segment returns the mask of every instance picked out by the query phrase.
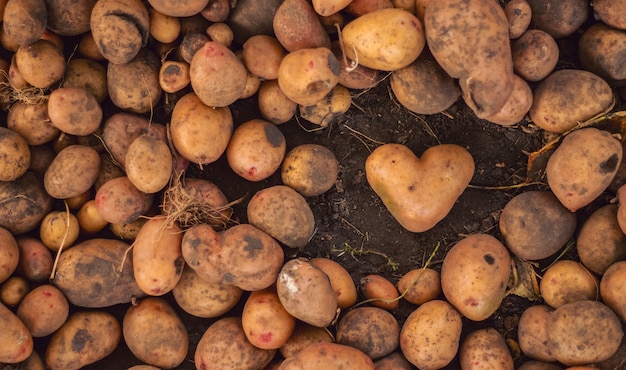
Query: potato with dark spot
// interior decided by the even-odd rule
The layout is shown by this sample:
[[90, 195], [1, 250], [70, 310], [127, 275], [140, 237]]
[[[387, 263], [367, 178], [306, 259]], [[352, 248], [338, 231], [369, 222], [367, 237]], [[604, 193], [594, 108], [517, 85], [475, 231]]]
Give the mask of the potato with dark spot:
[[530, 6], [526, 0], [512, 0], [507, 3], [504, 8], [505, 14], [509, 24], [509, 37], [512, 39], [516, 39], [522, 35], [528, 28], [531, 22], [532, 12]]
[[361, 351], [353, 347], [335, 343], [329, 343], [323, 342], [310, 345], [301, 350], [298, 354], [287, 359], [279, 366], [279, 370], [297, 370], [317, 367], [321, 369], [367, 370], [374, 370], [374, 365], [371, 358]]
[[553, 37], [543, 31], [536, 29], [526, 31], [518, 40], [517, 38], [512, 45], [512, 49], [513, 67], [516, 74], [528, 81], [540, 81], [549, 75], [554, 69], [559, 59], [560, 52], [557, 44]]
[[47, 28], [56, 34], [62, 36], [77, 36], [90, 31], [91, 13], [98, 0], [83, 0], [77, 1], [55, 0], [45, 0], [48, 12], [48, 17]]
[[102, 109], [95, 96], [90, 93], [87, 89], [80, 87], [61, 87], [53, 91], [50, 95], [48, 101], [48, 116], [53, 126], [66, 133], [71, 135], [82, 136], [90, 135], [97, 131], [100, 125], [103, 115]]
[[624, 19], [623, 15], [626, 11], [626, 3], [623, 1], [617, 0], [596, 0], [592, 3], [594, 14], [597, 19], [610, 26], [619, 29], [626, 30], [626, 19]]
[[129, 307], [124, 316], [122, 326], [124, 341], [132, 353], [140, 360], [147, 364], [166, 369], [172, 369], [181, 364], [186, 357], [189, 346], [189, 335], [183, 322], [171, 305], [164, 299], [157, 297], [148, 297]]
[[48, 10], [44, 0], [7, 0], [4, 3], [2, 28], [7, 38], [18, 45], [28, 45], [40, 39], [46, 29], [48, 18]]
[[25, 233], [36, 229], [43, 218], [52, 209], [53, 199], [46, 191], [41, 177], [33, 172], [27, 171], [24, 175], [13, 181], [0, 181], [0, 226], [5, 228], [15, 235]]
[[464, 338], [459, 351], [459, 358], [462, 369], [479, 368], [491, 369], [495, 368], [505, 370], [514, 370], [514, 365], [513, 358], [503, 337], [496, 329], [489, 327], [476, 330], [470, 333]]
[[538, 304], [525, 309], [520, 317], [517, 330], [519, 347], [523, 354], [533, 359], [548, 362], [554, 362], [555, 359], [547, 345], [547, 341], [546, 322], [549, 316], [554, 310], [550, 306], [543, 304]]
[[626, 236], [620, 227], [618, 218], [619, 212], [618, 205], [614, 204], [607, 204], [594, 211], [587, 217], [578, 233], [576, 243], [576, 249], [581, 263], [592, 272], [600, 276], [604, 273], [609, 266], [618, 261], [626, 259]]
[[626, 80], [626, 63], [623, 56], [626, 52], [626, 30], [618, 30], [600, 22], [591, 25], [581, 36], [578, 45], [578, 53], [579, 59], [583, 68], [597, 74], [605, 79], [612, 85]]
[[301, 49], [310, 49], [323, 47], [330, 48], [330, 41], [328, 33], [325, 31], [312, 4], [305, 0], [284, 0], [278, 8], [273, 18], [273, 29], [276, 38], [285, 49], [289, 52]]
[[607, 189], [618, 169], [622, 160], [623, 151], [621, 143], [607, 131], [602, 130], [592, 127], [586, 127], [568, 134], [549, 158], [546, 167], [546, 173], [548, 184], [553, 193], [566, 208], [573, 212], [589, 204]]
[[83, 145], [70, 145], [59, 152], [46, 171], [44, 175], [44, 185], [47, 192], [50, 196], [59, 199], [66, 199], [83, 193], [90, 189], [94, 184], [99, 172], [100, 162], [100, 157], [98, 152], [91, 148]]
[[314, 105], [306, 106], [300, 105], [299, 108], [300, 116], [310, 122], [321, 126], [322, 127], [326, 127], [337, 118], [345, 114], [351, 106], [352, 101], [352, 97], [349, 90], [344, 86], [337, 84], [331, 90], [328, 94]]
[[334, 154], [330, 149], [318, 144], [302, 144], [293, 148], [288, 152], [283, 161], [281, 167], [281, 178], [284, 184], [294, 189], [304, 196], [309, 197], [320, 195], [331, 189], [337, 180], [339, 169], [339, 164]]
[[53, 285], [47, 284], [43, 284], [31, 290], [23, 299], [19, 305], [16, 312], [17, 315], [27, 327], [33, 337], [42, 337], [50, 335], [59, 329], [65, 322], [69, 315], [69, 303], [61, 291]]
[[170, 93], [174, 93], [179, 91], [189, 85], [190, 79], [189, 71], [190, 67], [188, 63], [175, 61], [165, 61], [162, 65], [159, 72], [159, 83], [164, 92]]
[[22, 321], [8, 308], [3, 304], [0, 303], [0, 325], [4, 328], [0, 332], [0, 362], [13, 364], [21, 362], [27, 359], [33, 351], [33, 339], [28, 329]]
[[556, 39], [565, 37], [574, 33], [588, 18], [588, 2], [585, 0], [527, 0], [532, 12], [532, 26], [548, 33]]
[[121, 328], [116, 318], [108, 312], [96, 310], [97, 311], [81, 311], [72, 314], [59, 330], [54, 333], [46, 350], [45, 359], [47, 367], [51, 370], [76, 370], [100, 360], [113, 353], [121, 340]]
[[17, 132], [5, 127], [0, 127], [0, 181], [14, 181], [26, 173], [30, 165], [31, 153], [27, 141]]
[[53, 268], [54, 260], [50, 250], [38, 239], [34, 237], [26, 235], [19, 235], [16, 239], [20, 254], [19, 261], [19, 266], [17, 271], [29, 281], [39, 283], [49, 279]]
[[513, 254], [525, 260], [540, 260], [551, 256], [564, 246], [575, 233], [577, 222], [576, 215], [565, 208], [551, 191], [526, 191], [513, 197], [502, 210], [499, 221], [499, 229], [503, 237], [504, 243]]
[[314, 234], [315, 228], [315, 220], [312, 211], [305, 198], [290, 187], [283, 185], [275, 185], [270, 187], [260, 190], [252, 197], [247, 207], [247, 215], [248, 219], [251, 224], [267, 233], [280, 242], [291, 248], [301, 248], [305, 247]]
[[108, 181], [101, 186], [96, 193], [95, 198], [97, 210], [104, 220], [112, 224], [121, 223], [129, 223], [139, 219], [142, 215], [146, 215], [152, 206], [154, 195], [144, 193], [138, 190], [126, 176], [114, 178]]
[[357, 307], [347, 312], [339, 321], [336, 327], [336, 339], [337, 343], [357, 348], [374, 360], [378, 359], [391, 353], [399, 347], [400, 329], [397, 319], [390, 313], [383, 309], [375, 307]]

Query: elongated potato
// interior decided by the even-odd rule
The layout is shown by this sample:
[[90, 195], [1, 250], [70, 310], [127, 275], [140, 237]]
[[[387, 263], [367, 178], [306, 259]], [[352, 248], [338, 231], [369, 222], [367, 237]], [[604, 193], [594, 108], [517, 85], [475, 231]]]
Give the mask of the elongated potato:
[[50, 196], [59, 199], [69, 198], [84, 193], [90, 189], [94, 184], [98, 174], [100, 165], [100, 157], [97, 151], [89, 147], [77, 144], [68, 146], [59, 152], [46, 171], [44, 175], [44, 185], [47, 192]]
[[19, 249], [16, 241], [14, 237], [7, 229], [0, 227], [0, 283], [6, 281], [13, 273], [19, 265]]
[[0, 303], [0, 323], [3, 329], [0, 333], [0, 362], [7, 363], [17, 363], [25, 360], [32, 353], [34, 344], [33, 339], [27, 327], [12, 311], [7, 308], [4, 304]]
[[173, 165], [173, 157], [168, 145], [163, 141], [146, 134], [144, 134], [135, 139], [128, 148], [125, 159], [125, 166], [127, 177], [137, 189], [145, 193], [155, 193], [164, 189], [169, 182], [172, 175]]
[[437, 298], [441, 293], [440, 273], [432, 268], [419, 268], [411, 270], [402, 276], [398, 282], [397, 287], [400, 294], [404, 294], [404, 299], [413, 304], [420, 305]]
[[356, 286], [349, 272], [342, 265], [335, 261], [328, 258], [312, 258], [309, 262], [324, 272], [329, 278], [332, 287], [336, 293], [337, 299], [338, 307], [342, 309], [346, 309], [354, 305], [357, 299], [357, 291]]

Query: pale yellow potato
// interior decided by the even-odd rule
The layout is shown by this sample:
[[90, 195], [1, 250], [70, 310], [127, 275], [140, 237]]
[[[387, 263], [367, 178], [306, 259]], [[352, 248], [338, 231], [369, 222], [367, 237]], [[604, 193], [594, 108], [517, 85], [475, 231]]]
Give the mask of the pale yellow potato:
[[100, 231], [106, 227], [108, 223], [99, 213], [96, 206], [95, 199], [91, 199], [83, 204], [80, 208], [76, 214], [77, 219], [79, 224], [81, 233], [90, 234], [94, 234]]
[[232, 43], [234, 38], [233, 31], [227, 23], [218, 22], [210, 25], [206, 28], [206, 33], [212, 41], [218, 42], [227, 47], [230, 47]]
[[79, 236], [80, 228], [77, 217], [72, 213], [64, 211], [52, 211], [44, 217], [40, 225], [39, 232], [39, 236], [43, 244], [53, 251], [57, 251], [62, 247], [64, 250], [72, 246]]
[[172, 43], [179, 37], [181, 30], [181, 23], [179, 18], [164, 14], [153, 8], [149, 8], [149, 15], [150, 19], [149, 28], [150, 35], [156, 40], [163, 43]]
[[128, 178], [139, 191], [146, 193], [155, 193], [164, 189], [170, 182], [173, 172], [173, 157], [170, 149], [167, 143], [162, 140], [153, 137], [147, 134], [143, 134], [134, 140], [128, 148], [125, 158], [125, 164], [126, 174]]
[[346, 309], [349, 308], [355, 304], [357, 300], [357, 292], [356, 285], [349, 272], [342, 265], [335, 261], [328, 258], [319, 257], [317, 258], [312, 258], [309, 262], [324, 272], [329, 277], [331, 285], [336, 294], [338, 307], [342, 309]]
[[5, 127], [0, 127], [0, 181], [13, 181], [25, 174], [28, 169], [30, 164], [31, 154], [27, 141], [17, 132]]
[[11, 232], [0, 226], [0, 284], [10, 277], [16, 269], [19, 264], [19, 249], [15, 239]]

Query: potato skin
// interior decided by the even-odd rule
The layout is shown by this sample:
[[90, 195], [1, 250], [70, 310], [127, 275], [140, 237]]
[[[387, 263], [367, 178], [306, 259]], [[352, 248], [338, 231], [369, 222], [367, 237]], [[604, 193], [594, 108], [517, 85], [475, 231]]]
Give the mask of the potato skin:
[[247, 70], [259, 77], [265, 80], [270, 80], [277, 79], [279, 66], [286, 53], [279, 41], [275, 37], [266, 35], [254, 35], [247, 40], [243, 45], [242, 58]]
[[626, 302], [622, 299], [626, 293], [625, 285], [621, 284], [626, 276], [626, 261], [617, 261], [608, 267], [601, 278], [600, 285], [600, 292], [603, 303], [612, 309], [622, 322], [626, 322]]
[[52, 208], [53, 199], [46, 191], [41, 178], [33, 172], [27, 171], [24, 175], [13, 181], [4, 181], [0, 182], [0, 226], [5, 228], [15, 235], [21, 234], [33, 230], [38, 227], [40, 222], [43, 218]]
[[8, 0], [4, 2], [3, 14], [4, 14], [2, 25], [4, 32], [8, 38], [18, 45], [27, 45], [40, 39], [46, 29], [48, 17], [48, 11], [44, 0]]
[[5, 363], [17, 363], [23, 361], [30, 356], [33, 351], [33, 339], [28, 329], [25, 325], [12, 311], [7, 308], [4, 304], [0, 303], [0, 323], [3, 329], [0, 333], [0, 362]]
[[0, 227], [0, 283], [6, 281], [13, 273], [19, 265], [19, 249], [16, 241], [14, 237], [7, 229]]
[[349, 272], [342, 265], [335, 261], [328, 258], [319, 257], [317, 258], [312, 258], [309, 262], [324, 272], [329, 278], [332, 287], [336, 293], [338, 306], [339, 308], [346, 309], [354, 305], [357, 299], [357, 291], [356, 286]]
[[514, 370], [514, 365], [513, 360], [505, 341], [501, 334], [493, 328], [489, 328], [479, 329], [470, 333], [464, 338], [459, 351], [459, 357], [462, 369], [491, 369], [496, 368], [504, 370]]
[[576, 243], [576, 249], [581, 263], [588, 269], [594, 273], [601, 276], [609, 266], [618, 261], [626, 259], [626, 236], [619, 226], [618, 215], [618, 206], [615, 204], [608, 204], [596, 210], [586, 219], [578, 233]]
[[528, 83], [521, 77], [517, 75], [513, 75], [513, 89], [505, 103], [498, 112], [491, 116], [484, 118], [489, 121], [504, 126], [511, 126], [523, 120], [532, 105], [533, 99], [532, 91]]
[[548, 335], [546, 331], [546, 322], [549, 316], [554, 309], [547, 305], [539, 304], [530, 307], [525, 310], [520, 317], [518, 325], [518, 341], [521, 351], [527, 356], [533, 359], [548, 362], [554, 362], [555, 359], [547, 345]]
[[599, 283], [598, 279], [581, 264], [576, 261], [563, 259], [558, 261], [553, 264], [546, 270], [540, 283], [540, 287], [541, 295], [545, 303], [554, 308], [557, 308], [568, 303], [580, 300], [595, 300], [599, 293], [598, 289]]
[[293, 188], [305, 197], [310, 197], [320, 195], [331, 189], [337, 180], [339, 169], [339, 164], [337, 159], [334, 154], [330, 149], [318, 144], [301, 144], [291, 149], [286, 155], [281, 165], [281, 178], [284, 184]]
[[374, 360], [378, 359], [391, 353], [399, 347], [400, 328], [398, 322], [394, 316], [386, 310], [375, 307], [357, 307], [347, 312], [339, 321], [336, 327], [336, 339], [337, 343], [357, 348]]
[[527, 81], [539, 81], [545, 78], [554, 70], [559, 58], [559, 50], [556, 41], [546, 32], [537, 29], [533, 29], [527, 31], [512, 44], [512, 50], [513, 66], [515, 73], [523, 78]]
[[620, 1], [608, 0], [597, 0], [592, 3], [594, 14], [600, 20], [606, 24], [615, 28], [626, 30], [626, 21], [622, 16], [626, 10], [626, 4]]
[[18, 272], [31, 282], [43, 282], [49, 278], [53, 269], [54, 259], [49, 249], [37, 238], [26, 235], [21, 235], [16, 238], [16, 241], [20, 252]]
[[287, 341], [293, 332], [297, 320], [290, 314], [285, 309], [282, 305], [274, 286], [265, 289], [251, 292], [245, 304], [241, 315], [242, 327], [246, 336], [251, 343], [255, 346], [262, 349], [278, 349]]
[[377, 148], [368, 156], [365, 166], [367, 179], [371, 187], [381, 199], [389, 211], [404, 228], [412, 232], [423, 232], [432, 228], [447, 215], [473, 176], [474, 170], [474, 161], [470, 153], [462, 147], [452, 144], [443, 144], [430, 147], [419, 158], [407, 147], [401, 144], [384, 144]]
[[[12, 104], [10, 109], [7, 113], [7, 128], [20, 134], [30, 146], [39, 146], [50, 142], [59, 136], [60, 130], [50, 124], [47, 108], [47, 102], [32, 104], [18, 101]], [[31, 162], [33, 156], [31, 152]]]
[[61, 291], [54, 286], [49, 284], [43, 284], [31, 290], [23, 299], [18, 307], [16, 314], [28, 328], [33, 337], [43, 337], [52, 334], [64, 324], [69, 315], [69, 303]]
[[148, 0], [149, 4], [155, 9], [163, 14], [173, 17], [189, 17], [199, 13], [209, 4], [209, 0], [192, 1], [160, 0]]
[[533, 26], [546, 32], [556, 39], [565, 37], [574, 33], [588, 18], [588, 3], [584, 0], [558, 1], [560, 0], [526, 0], [530, 6], [533, 18]]
[[173, 167], [173, 156], [167, 143], [159, 139], [144, 134], [135, 139], [128, 148], [125, 159], [125, 167], [127, 176], [137, 189], [145, 193], [155, 193], [164, 189], [169, 182], [172, 175]]
[[626, 30], [617, 30], [601, 22], [597, 22], [590, 27], [581, 35], [578, 45], [578, 54], [581, 64], [585, 69], [597, 74], [613, 84], [618, 81], [622, 80], [626, 80], [626, 66], [622, 56], [626, 49]]
[[103, 114], [102, 109], [95, 96], [85, 88], [81, 87], [71, 87], [67, 86], [56, 89], [50, 94], [48, 102], [48, 113], [51, 123], [60, 130], [68, 134], [80, 136], [84, 136], [89, 135], [97, 131], [100, 126]]
[[397, 287], [400, 294], [404, 294], [405, 292], [404, 299], [413, 304], [420, 305], [437, 298], [441, 293], [440, 273], [436, 270], [429, 268], [420, 268], [411, 270], [404, 274], [397, 283]]
[[157, 55], [149, 49], [143, 48], [137, 54], [134, 58], [123, 64], [109, 63], [107, 67], [107, 87], [110, 99], [120, 109], [135, 113], [146, 113], [151, 111], [158, 103], [162, 94], [162, 90], [159, 83], [159, 74], [161, 63]]
[[374, 365], [369, 356], [355, 348], [341, 344], [321, 342], [321, 343], [312, 344], [306, 347], [296, 355], [289, 358], [282, 362], [278, 369], [281, 370], [302, 370], [325, 369], [365, 370], [374, 370]]
[[13, 181], [25, 174], [29, 167], [31, 158], [31, 153], [27, 141], [17, 132], [5, 127], [0, 127], [0, 159], [0, 181]]
[[32, 86], [44, 89], [50, 87], [55, 83], [62, 79], [66, 66], [66, 61], [62, 51], [56, 45], [50, 41], [45, 39], [40, 39], [28, 45], [24, 45], [19, 47], [14, 55], [16, 65], [22, 78]]
[[98, 174], [100, 165], [100, 157], [97, 151], [87, 146], [75, 144], [67, 147], [60, 151], [49, 166], [44, 175], [44, 185], [48, 194], [53, 197], [59, 199], [66, 199], [83, 193], [90, 189], [94, 184]]
[[305, 0], [284, 0], [277, 9], [273, 19], [273, 29], [276, 38], [283, 47], [289, 52], [301, 49], [317, 48], [321, 47], [330, 48], [330, 39], [328, 34], [324, 29], [311, 3]]
[[382, 308], [388, 310], [396, 310], [399, 306], [399, 292], [391, 281], [382, 275], [376, 274], [368, 274], [360, 279], [359, 284], [359, 289], [364, 298], [371, 301], [371, 304], [376, 307]]
[[154, 195], [140, 192], [125, 175], [111, 179], [104, 183], [98, 190], [95, 196], [96, 208], [103, 219], [112, 224], [116, 224], [120, 223], [125, 224], [138, 220], [140, 216], [146, 215], [152, 206]]
[[509, 25], [509, 35], [510, 39], [517, 39], [527, 30], [531, 22], [532, 12], [530, 6], [526, 0], [512, 0], [505, 5], [504, 9]]

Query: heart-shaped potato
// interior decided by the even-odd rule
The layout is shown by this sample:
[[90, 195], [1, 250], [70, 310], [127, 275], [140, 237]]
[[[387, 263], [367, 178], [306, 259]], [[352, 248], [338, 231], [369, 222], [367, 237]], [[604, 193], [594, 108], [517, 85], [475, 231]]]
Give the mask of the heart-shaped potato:
[[366, 160], [366, 174], [369, 184], [381, 199], [389, 211], [404, 228], [412, 232], [423, 232], [432, 228], [447, 215], [472, 178], [475, 166], [473, 158], [467, 150], [455, 144], [442, 144], [431, 147], [424, 152], [421, 158], [417, 157], [409, 148], [401, 144], [384, 144], [372, 152]]

